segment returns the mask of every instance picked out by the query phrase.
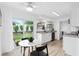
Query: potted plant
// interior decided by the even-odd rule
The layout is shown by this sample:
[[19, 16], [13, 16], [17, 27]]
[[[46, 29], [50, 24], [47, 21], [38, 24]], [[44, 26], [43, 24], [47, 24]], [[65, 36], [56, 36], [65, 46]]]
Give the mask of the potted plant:
[[34, 38], [32, 37], [30, 37], [29, 40], [29, 42], [33, 42]]

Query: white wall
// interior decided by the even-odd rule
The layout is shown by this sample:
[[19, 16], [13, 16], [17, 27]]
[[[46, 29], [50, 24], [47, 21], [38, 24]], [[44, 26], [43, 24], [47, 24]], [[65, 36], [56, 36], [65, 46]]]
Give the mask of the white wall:
[[34, 25], [33, 30], [33, 35], [35, 40], [37, 40], [37, 32], [36, 34], [37, 28], [37, 22], [39, 21], [33, 21], [33, 27]]
[[12, 50], [13, 48], [14, 50], [14, 43], [13, 39], [12, 26], [12, 17], [10, 9], [4, 6], [1, 7], [2, 17], [2, 32], [1, 37], [2, 41], [1, 39], [1, 45], [2, 53], [8, 52]]
[[1, 26], [0, 28], [0, 57], [1, 55]]
[[74, 6], [76, 7], [71, 8], [71, 25], [74, 26], [78, 26], [79, 28], [79, 6]]
[[71, 31], [71, 26], [72, 25], [68, 24], [68, 21], [64, 21], [60, 23], [61, 27], [61, 29], [59, 30], [66, 32], [66, 33], [70, 33]]
[[59, 21], [55, 21], [54, 24], [54, 30], [56, 31], [55, 34], [55, 39], [59, 40], [60, 38], [60, 22]]
[[2, 21], [1, 23], [2, 18], [2, 14], [0, 9], [0, 57], [1, 55], [1, 33], [2, 32], [1, 29], [2, 31], [1, 26]]

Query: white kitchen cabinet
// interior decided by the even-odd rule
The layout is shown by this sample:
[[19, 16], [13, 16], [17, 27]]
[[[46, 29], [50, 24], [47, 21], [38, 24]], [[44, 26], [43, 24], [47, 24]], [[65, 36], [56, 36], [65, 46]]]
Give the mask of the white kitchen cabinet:
[[40, 43], [42, 43], [42, 34], [41, 33], [37, 33], [37, 37], [36, 41]]
[[66, 54], [73, 56], [79, 56], [79, 37], [75, 36], [63, 36], [63, 48]]
[[70, 21], [72, 26], [79, 26], [79, 7], [77, 8], [78, 7], [74, 7], [71, 11], [71, 17]]
[[40, 43], [44, 43], [50, 41], [51, 41], [51, 33], [47, 33], [41, 32], [42, 33], [37, 33], [37, 39], [39, 42]]
[[51, 41], [51, 37], [52, 39], [51, 35], [53, 34], [49, 33], [44, 33], [43, 32], [42, 37], [43, 42], [46, 42]]

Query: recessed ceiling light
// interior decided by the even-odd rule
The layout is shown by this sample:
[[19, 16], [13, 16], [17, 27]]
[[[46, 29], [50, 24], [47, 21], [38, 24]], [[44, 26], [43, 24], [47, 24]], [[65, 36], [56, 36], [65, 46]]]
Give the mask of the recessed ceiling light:
[[58, 13], [54, 12], [51, 13], [55, 14], [53, 15], [60, 16]]

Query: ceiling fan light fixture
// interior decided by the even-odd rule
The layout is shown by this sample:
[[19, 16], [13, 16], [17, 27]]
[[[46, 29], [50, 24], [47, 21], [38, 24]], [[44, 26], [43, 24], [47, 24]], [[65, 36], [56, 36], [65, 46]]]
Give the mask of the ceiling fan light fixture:
[[32, 12], [35, 7], [36, 9], [36, 7], [33, 2], [28, 2], [27, 5], [26, 10], [30, 12]]
[[29, 7], [26, 8], [27, 11], [32, 12], [33, 10], [33, 8], [29, 6]]

